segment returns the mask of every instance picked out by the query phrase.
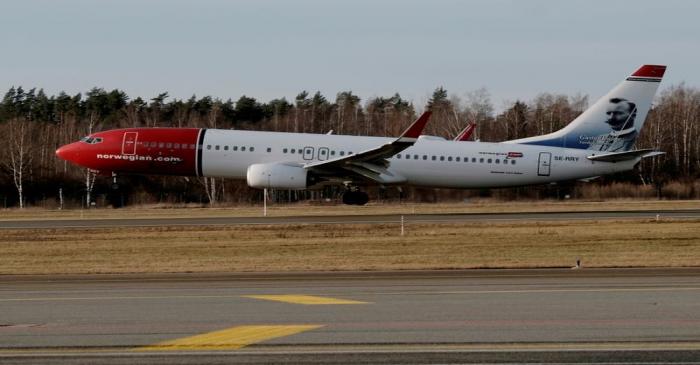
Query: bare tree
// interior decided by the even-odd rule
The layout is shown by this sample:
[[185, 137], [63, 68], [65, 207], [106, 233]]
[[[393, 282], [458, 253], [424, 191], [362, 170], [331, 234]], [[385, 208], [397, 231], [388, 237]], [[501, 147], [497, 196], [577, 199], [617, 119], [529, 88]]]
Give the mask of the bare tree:
[[491, 102], [488, 90], [484, 87], [483, 87], [465, 94], [466, 107], [464, 113], [468, 121], [476, 123], [477, 125], [474, 136], [476, 140], [482, 139], [479, 137], [485, 134], [493, 119], [494, 108]]
[[85, 169], [86, 183], [85, 181], [86, 191], [86, 208], [90, 208], [91, 207], [92, 193], [97, 175], [95, 171], [89, 169]]
[[197, 179], [203, 186], [209, 202], [209, 206], [213, 206], [217, 203], [218, 199], [218, 193], [217, 189], [216, 178], [212, 177], [201, 177]]
[[30, 129], [27, 121], [19, 118], [14, 118], [6, 124], [7, 130], [6, 152], [7, 156], [3, 160], [3, 166], [11, 172], [13, 182], [18, 194], [18, 199], [20, 208], [24, 208], [24, 197], [23, 188], [26, 175], [30, 170], [33, 157], [32, 150], [33, 145], [30, 140]]

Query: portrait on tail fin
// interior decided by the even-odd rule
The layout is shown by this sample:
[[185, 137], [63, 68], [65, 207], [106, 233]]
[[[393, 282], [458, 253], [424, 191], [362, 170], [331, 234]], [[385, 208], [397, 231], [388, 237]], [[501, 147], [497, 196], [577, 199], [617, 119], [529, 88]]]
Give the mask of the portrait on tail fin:
[[623, 98], [611, 98], [606, 109], [607, 118], [606, 122], [612, 129], [608, 134], [600, 135], [593, 138], [588, 148], [589, 150], [613, 152], [631, 150], [636, 140], [638, 133], [635, 127], [635, 120], [637, 112], [637, 107], [635, 103]]

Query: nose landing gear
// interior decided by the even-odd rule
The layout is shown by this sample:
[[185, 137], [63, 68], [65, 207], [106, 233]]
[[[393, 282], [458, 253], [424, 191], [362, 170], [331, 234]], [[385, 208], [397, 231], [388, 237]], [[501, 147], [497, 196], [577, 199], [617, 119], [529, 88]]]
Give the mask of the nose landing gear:
[[117, 174], [114, 172], [112, 172], [112, 182], [111, 186], [112, 190], [117, 190], [121, 187], [120, 186], [117, 179]]

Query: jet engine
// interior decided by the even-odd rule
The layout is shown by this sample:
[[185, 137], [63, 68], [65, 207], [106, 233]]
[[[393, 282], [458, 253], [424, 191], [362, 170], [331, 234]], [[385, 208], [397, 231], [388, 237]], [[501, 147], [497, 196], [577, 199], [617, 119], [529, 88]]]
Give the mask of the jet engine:
[[248, 167], [246, 176], [248, 186], [256, 188], [299, 189], [305, 189], [314, 184], [312, 177], [307, 170], [300, 166], [292, 165], [281, 163], [265, 163], [263, 164], [253, 164]]

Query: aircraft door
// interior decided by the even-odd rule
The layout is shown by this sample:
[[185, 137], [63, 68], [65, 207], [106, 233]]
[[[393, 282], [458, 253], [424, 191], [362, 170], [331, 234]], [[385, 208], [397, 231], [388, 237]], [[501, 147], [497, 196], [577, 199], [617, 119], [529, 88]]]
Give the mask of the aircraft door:
[[122, 152], [123, 155], [135, 155], [136, 144], [138, 135], [138, 132], [125, 132], [123, 137]]
[[314, 156], [314, 148], [312, 147], [308, 147], [308, 146], [303, 149], [303, 159], [306, 160], [312, 160]]
[[540, 152], [539, 156], [538, 165], [538, 176], [550, 176], [551, 168], [551, 153], [547, 152]]
[[318, 159], [322, 161], [327, 159], [328, 158], [329, 150], [327, 147], [322, 147], [318, 149]]

